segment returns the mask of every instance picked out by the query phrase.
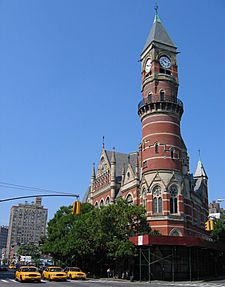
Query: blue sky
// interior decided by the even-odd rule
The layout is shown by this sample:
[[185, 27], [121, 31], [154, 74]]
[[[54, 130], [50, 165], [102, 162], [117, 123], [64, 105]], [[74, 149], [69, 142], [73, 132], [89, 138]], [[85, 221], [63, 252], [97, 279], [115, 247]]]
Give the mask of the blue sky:
[[[141, 81], [139, 57], [153, 21], [155, 1], [145, 0], [16, 0], [0, 0], [0, 167], [0, 182], [5, 182], [79, 194], [82, 198], [89, 184], [92, 162], [97, 162], [101, 151], [102, 138], [104, 134], [106, 150], [115, 146], [116, 150], [125, 153], [137, 150], [141, 137], [141, 125], [137, 113], [137, 105], [141, 98]], [[189, 152], [191, 172], [194, 172], [198, 159], [198, 149], [201, 149], [201, 158], [209, 178], [209, 199], [225, 198], [224, 180], [225, 176], [225, 114], [224, 110], [225, 102], [225, 29], [225, 0], [169, 0], [159, 0], [159, 14], [164, 26], [178, 48], [179, 80], [180, 80], [179, 97], [184, 103], [185, 111], [182, 120], [182, 134]], [[60, 206], [72, 204], [73, 198], [43, 198], [43, 203], [49, 210], [50, 219]], [[9, 223], [9, 210], [12, 204], [25, 201], [15, 201], [0, 204], [0, 225]], [[10, 189], [0, 183], [0, 198], [31, 193], [22, 190]]]

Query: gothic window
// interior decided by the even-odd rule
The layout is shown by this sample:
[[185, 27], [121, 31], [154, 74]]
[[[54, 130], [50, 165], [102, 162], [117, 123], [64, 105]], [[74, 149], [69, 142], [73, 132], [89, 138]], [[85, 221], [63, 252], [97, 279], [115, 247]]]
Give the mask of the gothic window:
[[148, 103], [151, 103], [152, 101], [152, 93], [151, 91], [148, 95]]
[[147, 166], [147, 161], [144, 161], [143, 164], [143, 168], [146, 168]]
[[178, 207], [177, 209], [178, 202], [177, 198], [178, 194], [178, 190], [177, 186], [173, 184], [174, 185], [171, 185], [169, 189], [170, 195], [170, 213], [173, 214], [178, 212]]
[[131, 194], [129, 194], [126, 199], [126, 200], [129, 205], [133, 204], [133, 198]]
[[100, 207], [103, 207], [104, 206], [104, 202], [103, 198], [100, 202]]
[[160, 101], [164, 101], [165, 99], [165, 94], [164, 90], [160, 90]]
[[159, 153], [159, 143], [155, 143], [155, 153]]
[[96, 202], [95, 205], [95, 207], [98, 207], [98, 202]]
[[153, 209], [153, 213], [155, 214], [160, 213], [162, 213], [162, 200], [161, 187], [158, 185], [156, 185], [153, 189], [152, 193], [153, 195], [153, 202], [152, 200], [153, 207], [152, 205]]
[[172, 236], [181, 236], [180, 232], [178, 231], [180, 230], [175, 229], [171, 230], [171, 231], [169, 235]]
[[145, 209], [146, 207], [146, 190], [147, 189], [143, 188], [142, 193], [142, 204]]
[[110, 201], [109, 195], [106, 199], [105, 204], [108, 205], [109, 205]]

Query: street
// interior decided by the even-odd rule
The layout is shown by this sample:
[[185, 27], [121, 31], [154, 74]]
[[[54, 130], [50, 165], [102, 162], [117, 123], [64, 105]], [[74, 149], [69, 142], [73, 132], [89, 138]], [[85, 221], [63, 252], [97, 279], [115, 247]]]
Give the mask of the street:
[[94, 279], [88, 279], [84, 281], [78, 280], [68, 280], [65, 282], [59, 282], [51, 281], [51, 282], [44, 280], [40, 283], [35, 283], [29, 282], [23, 283], [17, 282], [14, 278], [14, 272], [10, 271], [6, 272], [0, 272], [0, 287], [20, 287], [24, 285], [27, 287], [41, 286], [62, 287], [70, 287], [74, 286], [79, 287], [121, 287], [119, 286], [128, 287], [132, 286], [139, 287], [143, 287], [147, 285], [154, 287], [165, 287], [169, 286], [178, 287], [225, 287], [225, 278], [222, 280], [209, 281], [205, 281], [187, 282], [189, 281], [181, 282], [168, 282], [162, 281], [142, 282], [136, 281], [132, 282], [125, 280], [114, 279], [110, 278]]

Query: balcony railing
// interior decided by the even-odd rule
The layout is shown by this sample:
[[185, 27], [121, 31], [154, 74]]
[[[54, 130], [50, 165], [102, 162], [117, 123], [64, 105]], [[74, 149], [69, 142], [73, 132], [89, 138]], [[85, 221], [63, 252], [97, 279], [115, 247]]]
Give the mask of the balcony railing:
[[147, 104], [163, 102], [169, 103], [173, 103], [178, 105], [183, 108], [183, 104], [181, 100], [176, 97], [169, 96], [163, 95], [165, 96], [155, 96], [151, 95], [139, 102], [138, 106], [138, 110], [139, 109]]

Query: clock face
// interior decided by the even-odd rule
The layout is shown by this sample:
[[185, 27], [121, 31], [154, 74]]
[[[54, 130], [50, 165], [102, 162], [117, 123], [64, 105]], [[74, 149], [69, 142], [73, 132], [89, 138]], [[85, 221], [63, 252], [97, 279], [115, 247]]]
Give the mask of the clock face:
[[171, 59], [170, 61], [169, 57], [165, 56], [161, 56], [159, 60], [160, 64], [163, 68], [167, 69], [171, 67]]
[[152, 63], [151, 58], [148, 58], [148, 59], [145, 66], [145, 71], [148, 73], [150, 71]]

